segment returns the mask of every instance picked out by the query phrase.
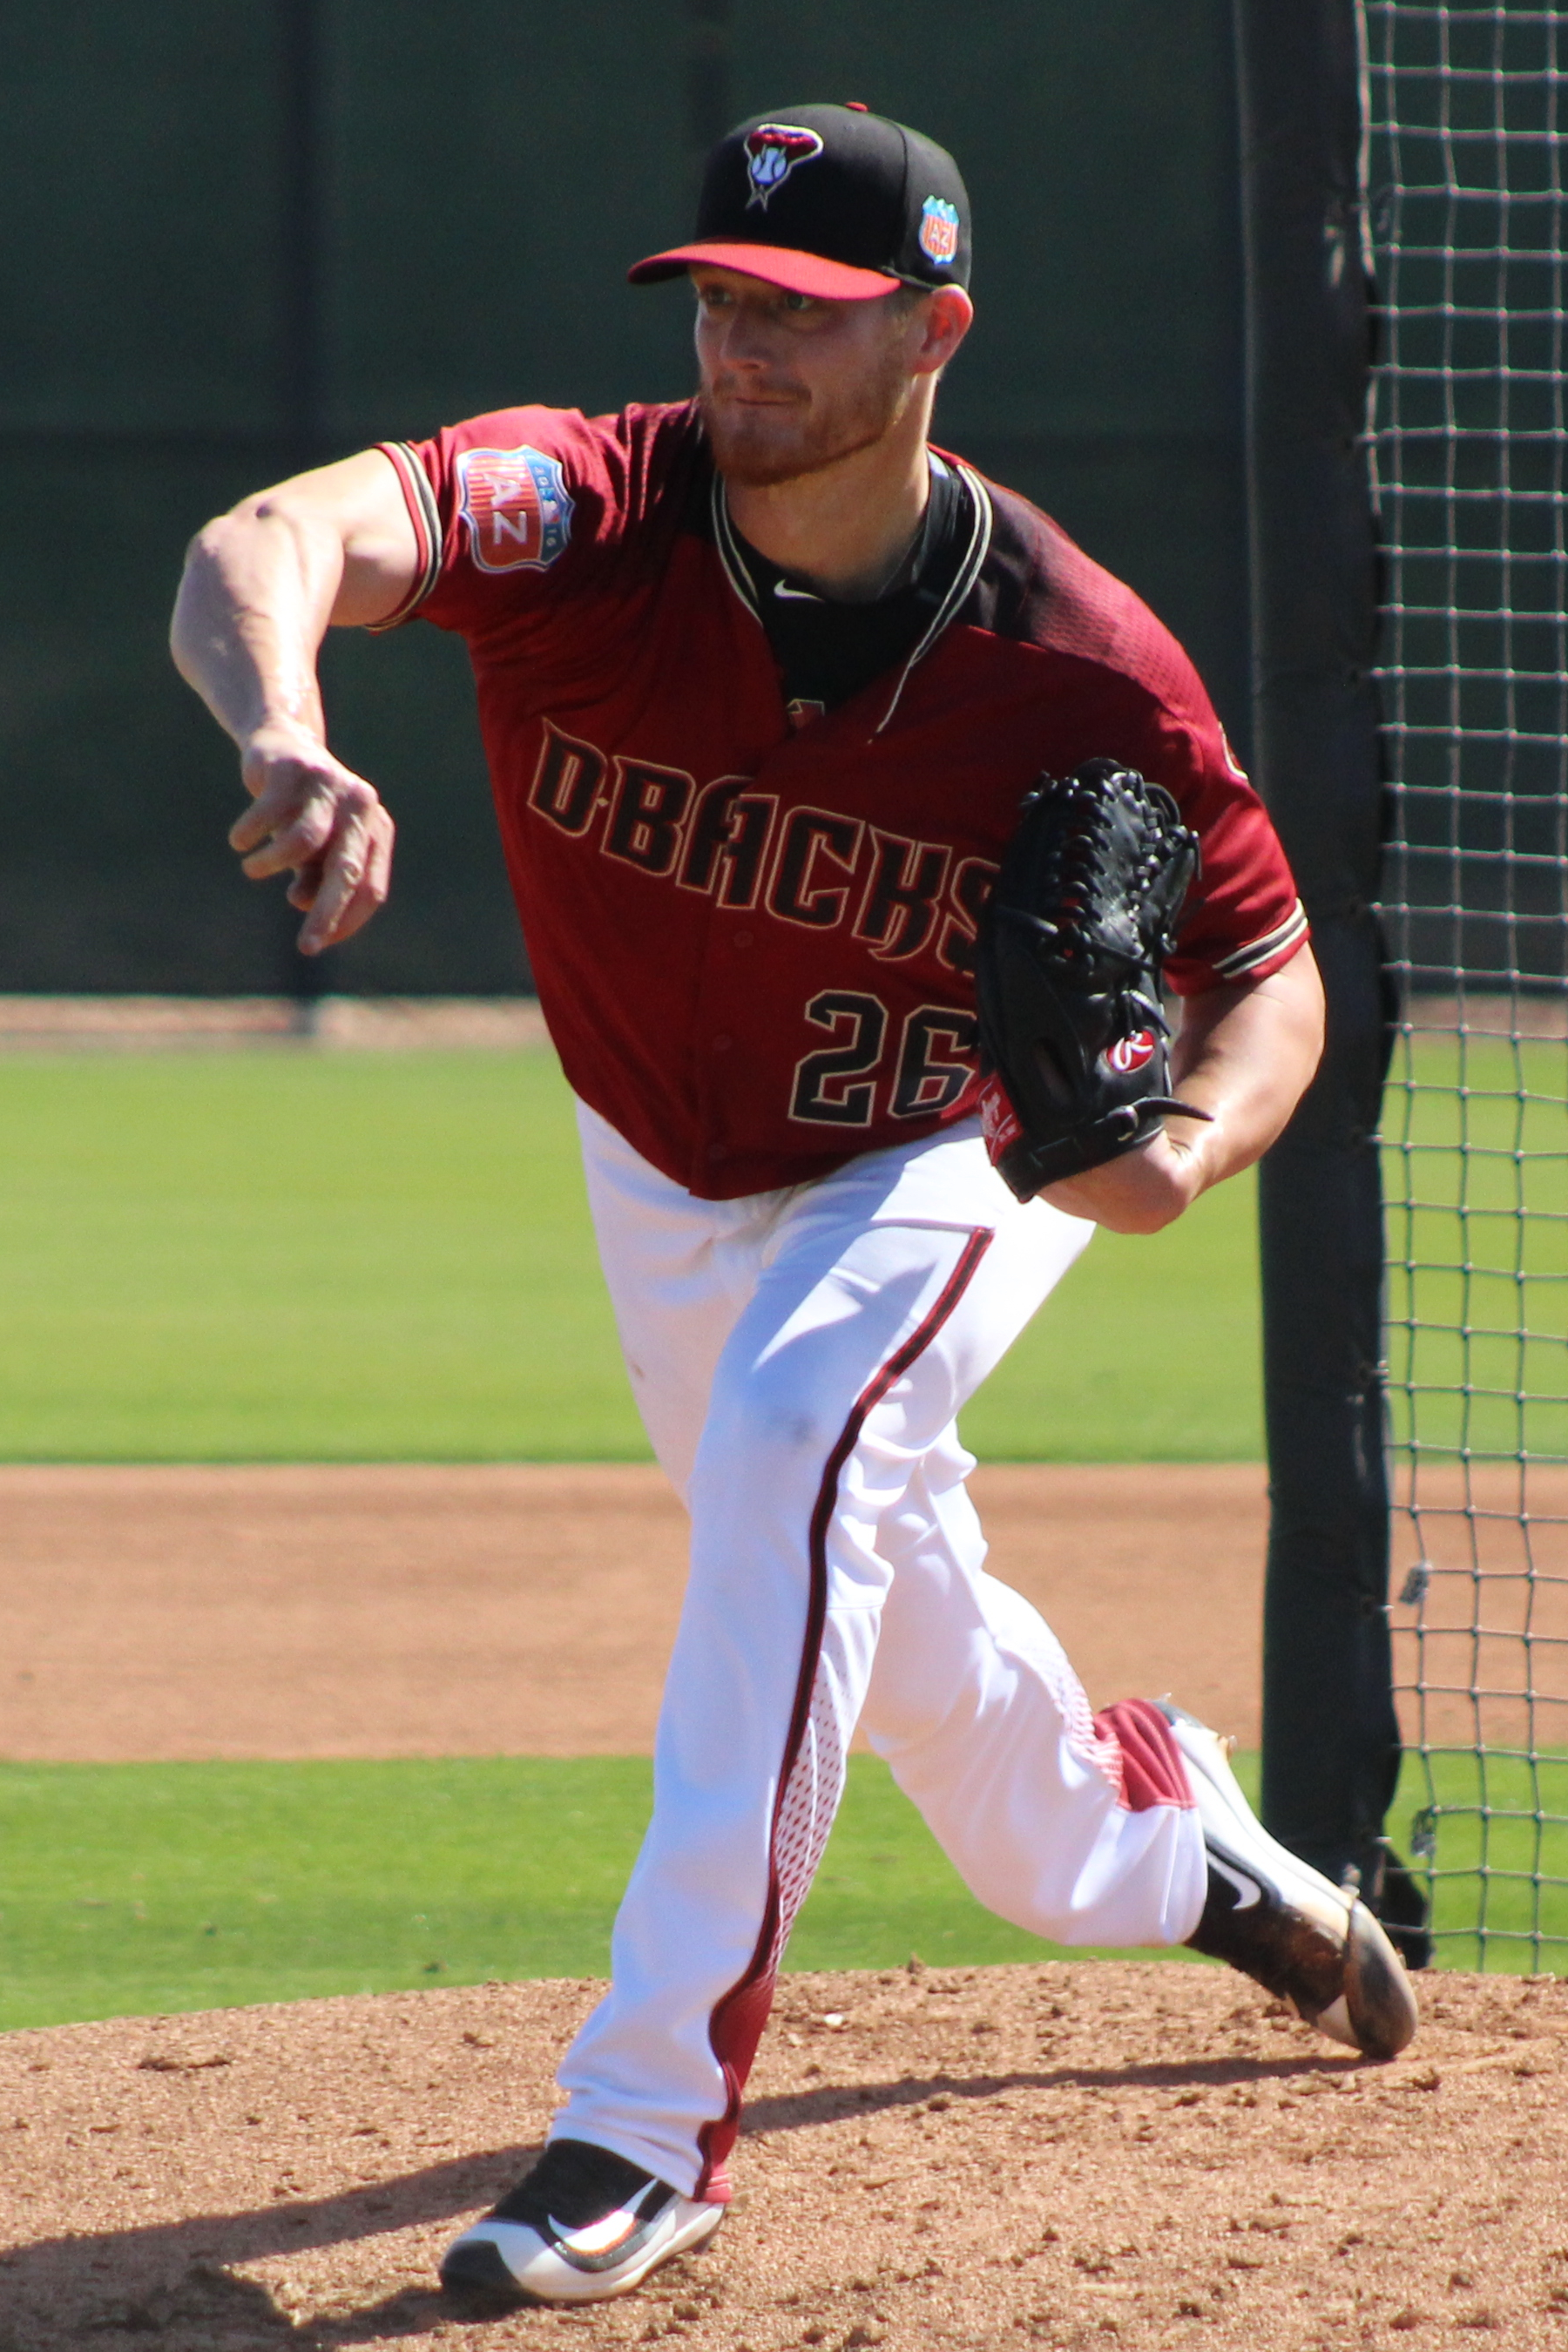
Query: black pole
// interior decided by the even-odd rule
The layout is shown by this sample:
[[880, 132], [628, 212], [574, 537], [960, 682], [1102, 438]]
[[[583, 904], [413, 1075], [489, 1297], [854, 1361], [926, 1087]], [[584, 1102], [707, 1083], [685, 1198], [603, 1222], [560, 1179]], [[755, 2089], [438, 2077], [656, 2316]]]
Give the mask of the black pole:
[[1235, 0], [1247, 323], [1247, 425], [1256, 761], [1259, 783], [1302, 889], [1328, 997], [1328, 1043], [1320, 1076], [1261, 1170], [1260, 1201], [1266, 1408], [1271, 1506], [1265, 1608], [1263, 1814], [1273, 1834], [1340, 1882], [1353, 1871], [1370, 1899], [1380, 1902], [1388, 1856], [1380, 1841], [1401, 1762], [1386, 1612], [1389, 1538], [1381, 1361], [1384, 1236], [1376, 1130], [1391, 1030], [1376, 896], [1383, 804], [1374, 658], [1377, 616], [1375, 541], [1363, 436], [1370, 362], [1370, 302], [1361, 227], [1361, 78], [1354, 0]]
[[[321, 462], [326, 455], [323, 270], [322, 0], [277, 0], [279, 113], [278, 205], [279, 283], [278, 394], [286, 473], [302, 471]], [[282, 909], [282, 975], [299, 1031], [310, 1034], [329, 977], [320, 959], [301, 955], [294, 944], [300, 917], [285, 904]]]

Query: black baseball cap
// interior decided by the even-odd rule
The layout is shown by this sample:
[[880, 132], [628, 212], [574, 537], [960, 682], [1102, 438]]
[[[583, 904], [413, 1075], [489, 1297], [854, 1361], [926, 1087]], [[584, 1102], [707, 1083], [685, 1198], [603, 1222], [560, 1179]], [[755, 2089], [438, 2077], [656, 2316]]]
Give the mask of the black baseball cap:
[[694, 263], [728, 268], [802, 294], [834, 299], [866, 299], [885, 295], [899, 284], [923, 288], [968, 284], [971, 255], [970, 203], [953, 158], [925, 135], [852, 104], [807, 104], [757, 116], [734, 128], [712, 151], [705, 166], [693, 242], [646, 257], [627, 272], [632, 283], [674, 278]]

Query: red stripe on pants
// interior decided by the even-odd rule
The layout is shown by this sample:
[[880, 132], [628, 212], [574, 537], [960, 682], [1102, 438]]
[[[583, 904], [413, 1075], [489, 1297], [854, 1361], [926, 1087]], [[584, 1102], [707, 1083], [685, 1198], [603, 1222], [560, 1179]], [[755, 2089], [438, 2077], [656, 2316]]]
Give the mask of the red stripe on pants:
[[921, 1324], [877, 1372], [857, 1400], [827, 1459], [811, 1517], [808, 1551], [810, 1583], [801, 1662], [784, 1748], [770, 1835], [768, 1889], [759, 1935], [745, 1972], [715, 2006], [710, 2026], [710, 2042], [721, 2068], [729, 2095], [723, 2116], [704, 2126], [698, 2138], [704, 2164], [695, 2192], [698, 2199], [725, 2202], [731, 2191], [725, 2166], [738, 2132], [744, 2085], [771, 2010], [780, 1958], [793, 1916], [786, 1916], [776, 1858], [781, 1811], [804, 1741], [819, 1661], [827, 1601], [827, 1536], [837, 1505], [838, 1479], [869, 1414], [931, 1343], [958, 1306], [994, 1236], [987, 1228], [972, 1230], [952, 1274]]

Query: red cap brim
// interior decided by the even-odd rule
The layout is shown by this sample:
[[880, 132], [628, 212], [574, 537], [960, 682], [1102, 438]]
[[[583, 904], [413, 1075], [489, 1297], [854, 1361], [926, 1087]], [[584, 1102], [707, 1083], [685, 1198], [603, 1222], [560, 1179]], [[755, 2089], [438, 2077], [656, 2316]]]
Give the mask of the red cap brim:
[[859, 268], [802, 251], [759, 243], [710, 241], [695, 243], [646, 257], [627, 270], [628, 280], [637, 284], [678, 277], [692, 265], [705, 264], [735, 271], [791, 291], [824, 299], [865, 300], [887, 295], [903, 282], [892, 274]]

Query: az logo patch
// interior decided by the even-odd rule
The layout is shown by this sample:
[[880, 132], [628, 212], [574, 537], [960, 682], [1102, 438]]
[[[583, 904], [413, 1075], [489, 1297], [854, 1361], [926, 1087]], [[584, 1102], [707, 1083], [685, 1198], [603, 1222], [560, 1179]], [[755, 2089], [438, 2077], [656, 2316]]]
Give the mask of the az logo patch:
[[506, 451], [478, 447], [461, 452], [456, 461], [459, 511], [467, 524], [472, 558], [478, 568], [492, 572], [548, 568], [569, 544], [574, 507], [560, 463], [546, 453], [527, 446]]

